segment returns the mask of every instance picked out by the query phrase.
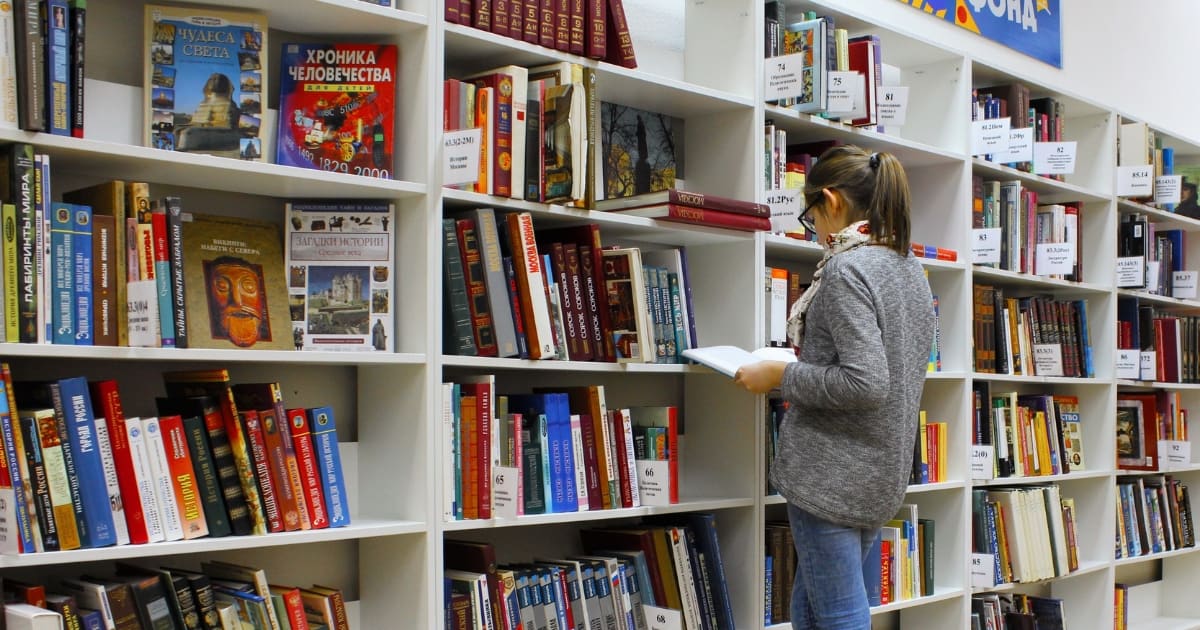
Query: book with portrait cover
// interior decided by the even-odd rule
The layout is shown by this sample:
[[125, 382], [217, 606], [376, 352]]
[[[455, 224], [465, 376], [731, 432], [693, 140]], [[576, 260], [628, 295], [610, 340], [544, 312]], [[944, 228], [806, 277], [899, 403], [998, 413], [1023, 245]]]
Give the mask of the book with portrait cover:
[[393, 165], [392, 156], [396, 76], [399, 51], [395, 45], [344, 43], [312, 44], [287, 43], [282, 46], [278, 127], [276, 142], [276, 163], [285, 165], [374, 177], [391, 178]]
[[147, 146], [168, 150], [203, 153], [249, 160], [262, 160], [261, 128], [268, 74], [267, 17], [261, 13], [208, 8], [147, 4], [144, 16], [145, 141]]
[[189, 348], [248, 349], [293, 349], [294, 345], [287, 311], [282, 240], [278, 226], [272, 223], [234, 217], [196, 214], [184, 217], [182, 235], [186, 311], [189, 324]]
[[335, 351], [392, 351], [394, 347], [393, 293], [394, 207], [387, 201], [357, 200], [290, 201], [287, 205], [287, 236], [285, 245], [288, 301], [293, 339], [297, 349]]

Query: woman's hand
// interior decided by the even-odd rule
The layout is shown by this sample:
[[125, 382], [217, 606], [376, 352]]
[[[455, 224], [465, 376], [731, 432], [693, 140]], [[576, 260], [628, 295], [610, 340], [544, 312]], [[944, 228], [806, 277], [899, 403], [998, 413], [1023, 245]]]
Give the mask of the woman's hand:
[[787, 363], [779, 361], [759, 361], [759, 362], [743, 366], [736, 371], [733, 382], [751, 393], [760, 394], [765, 394], [776, 388], [780, 387], [784, 371]]

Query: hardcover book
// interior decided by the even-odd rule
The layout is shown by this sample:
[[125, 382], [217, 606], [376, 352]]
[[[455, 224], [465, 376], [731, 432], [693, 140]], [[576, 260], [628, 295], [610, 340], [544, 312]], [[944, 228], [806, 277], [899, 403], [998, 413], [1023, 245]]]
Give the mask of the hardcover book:
[[681, 119], [620, 104], [601, 102], [601, 130], [603, 163], [604, 199], [622, 198], [675, 188], [677, 178], [683, 177], [684, 135], [684, 124]]
[[394, 207], [386, 201], [326, 201], [289, 202], [286, 245], [288, 301], [293, 338], [297, 349], [335, 351], [394, 351], [393, 285], [394, 227]]
[[260, 130], [265, 107], [261, 96], [267, 91], [268, 52], [266, 16], [257, 12], [149, 4], [145, 6], [144, 29], [145, 142], [147, 146], [167, 150], [204, 153], [248, 160], [262, 160]]
[[287, 314], [282, 245], [277, 225], [248, 219], [207, 215], [193, 215], [183, 222], [182, 236], [187, 318], [189, 322], [189, 347], [196, 348], [291, 350], [295, 345]]
[[276, 162], [285, 165], [390, 179], [393, 170], [392, 147], [394, 143], [395, 75], [397, 71], [398, 53], [396, 45], [341, 43], [319, 44], [283, 44], [282, 52]]

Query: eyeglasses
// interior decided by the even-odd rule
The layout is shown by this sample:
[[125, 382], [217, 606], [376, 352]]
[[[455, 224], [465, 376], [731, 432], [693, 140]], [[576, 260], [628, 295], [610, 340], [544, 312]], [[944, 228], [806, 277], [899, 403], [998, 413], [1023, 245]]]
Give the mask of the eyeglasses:
[[813, 210], [823, 199], [823, 189], [805, 194], [805, 209], [800, 216], [798, 221], [806, 230], [815, 234], [817, 232], [814, 221], [810, 215]]

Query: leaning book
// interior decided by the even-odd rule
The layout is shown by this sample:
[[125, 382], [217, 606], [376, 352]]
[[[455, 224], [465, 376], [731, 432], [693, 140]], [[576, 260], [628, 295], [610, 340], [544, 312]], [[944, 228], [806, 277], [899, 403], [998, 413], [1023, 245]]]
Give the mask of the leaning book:
[[396, 45], [343, 43], [317, 44], [286, 43], [282, 46], [276, 162], [280, 164], [364, 176], [391, 178], [393, 167], [395, 88], [398, 54]]
[[261, 160], [263, 156], [260, 132], [266, 107], [268, 55], [266, 15], [254, 12], [189, 6], [152, 5], [145, 6], [144, 27], [144, 136], [147, 146], [168, 150], [202, 153], [249, 160]]
[[386, 201], [354, 200], [344, 201], [314, 200], [289, 202], [287, 206], [286, 262], [289, 309], [293, 335], [297, 349], [333, 351], [392, 351], [394, 347], [393, 287], [394, 259], [394, 206]]
[[765, 347], [750, 351], [734, 346], [710, 346], [683, 350], [683, 356], [732, 378], [740, 367], [761, 361], [772, 361], [793, 362], [797, 360], [793, 351], [787, 348]]
[[189, 329], [189, 348], [290, 350], [295, 347], [287, 312], [282, 238], [277, 224], [242, 218], [196, 214], [185, 215], [182, 227], [183, 264], [185, 280], [185, 306]]

